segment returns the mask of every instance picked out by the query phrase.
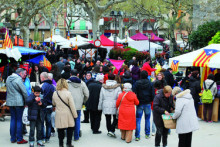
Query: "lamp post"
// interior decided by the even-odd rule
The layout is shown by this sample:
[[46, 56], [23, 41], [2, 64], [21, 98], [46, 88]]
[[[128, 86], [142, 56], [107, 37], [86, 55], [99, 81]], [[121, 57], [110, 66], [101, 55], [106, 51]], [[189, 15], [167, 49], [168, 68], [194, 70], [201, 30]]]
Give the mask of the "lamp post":
[[116, 12], [118, 11], [111, 11], [110, 16], [115, 17], [115, 28], [114, 41], [114, 48], [118, 47], [117, 46], [117, 29], [116, 31], [117, 27], [117, 18], [123, 15], [123, 12], [121, 11]]
[[[15, 25], [12, 29], [12, 36], [14, 36], [16, 35], [16, 30]], [[14, 42], [14, 46], [15, 44], [15, 40], [13, 40]], [[14, 37], [12, 37], [12, 38], [13, 38]]]
[[151, 56], [150, 44], [151, 34], [150, 33], [146, 33], [146, 36], [148, 36], [149, 42], [149, 53]]
[[44, 36], [45, 32], [43, 30], [42, 32], [43, 38], [43, 43], [44, 41]]
[[19, 40], [20, 32], [20, 28], [17, 28], [16, 30], [17, 42], [17, 46], [19, 46]]

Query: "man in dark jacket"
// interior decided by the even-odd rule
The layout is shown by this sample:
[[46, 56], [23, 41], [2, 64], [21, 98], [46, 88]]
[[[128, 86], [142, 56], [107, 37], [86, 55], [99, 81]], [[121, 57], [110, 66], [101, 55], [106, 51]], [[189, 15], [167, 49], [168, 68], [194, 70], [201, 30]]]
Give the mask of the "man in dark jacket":
[[43, 72], [49, 72], [49, 70], [45, 67], [44, 66], [44, 61], [43, 60], [39, 62], [40, 71]]
[[199, 104], [198, 103], [200, 102], [200, 98], [199, 94], [201, 91], [200, 80], [199, 76], [199, 72], [196, 70], [197, 71], [193, 71], [191, 77], [189, 79], [189, 88], [191, 92], [191, 94], [194, 100], [194, 105], [196, 110], [197, 116], [198, 114], [198, 108]]
[[172, 70], [173, 69], [169, 68], [164, 72], [165, 79], [167, 83], [167, 85], [171, 86], [172, 87], [173, 87], [175, 82], [174, 79], [172, 72]]
[[155, 139], [155, 147], [159, 147], [160, 145], [161, 139], [162, 137], [163, 147], [166, 147], [167, 145], [168, 128], [167, 130], [164, 126], [164, 124], [161, 115], [164, 114], [169, 115], [169, 114], [174, 108], [173, 100], [173, 96], [171, 95], [172, 91], [172, 89], [170, 86], [166, 86], [162, 89], [158, 91], [160, 92], [155, 96], [153, 104], [153, 119], [157, 129]]
[[99, 99], [100, 93], [102, 86], [103, 81], [104, 83], [104, 75], [97, 75], [96, 77], [96, 81], [93, 82], [89, 84], [88, 88], [89, 90], [89, 98], [86, 104], [86, 107], [90, 112], [91, 128], [93, 132], [93, 134], [100, 134], [101, 132], [100, 130], [99, 132], [101, 117], [102, 111], [98, 110]]
[[147, 71], [142, 71], [140, 75], [141, 79], [138, 81], [136, 83], [134, 87], [134, 91], [136, 94], [139, 101], [139, 105], [137, 106], [136, 115], [136, 132], [135, 130], [136, 141], [139, 141], [140, 139], [140, 128], [141, 120], [143, 112], [145, 113], [145, 134], [147, 139], [150, 138], [150, 124], [151, 108], [151, 104], [154, 98], [155, 94], [153, 85], [148, 79], [148, 75]]
[[[44, 109], [43, 110], [44, 114], [43, 112], [42, 130], [42, 135], [43, 137], [42, 136], [43, 141], [49, 142], [49, 141], [51, 134], [51, 126], [52, 128], [51, 121], [52, 105], [52, 97], [55, 90], [55, 88], [52, 84], [52, 81], [48, 79], [48, 73], [46, 72], [42, 72], [40, 76], [41, 80], [43, 84], [41, 86], [43, 97], [43, 98], [46, 102], [47, 103], [47, 107]], [[44, 119], [46, 122], [46, 136], [43, 134], [45, 134], [44, 131]]]
[[60, 73], [61, 73], [64, 68], [65, 64], [63, 62], [63, 57], [60, 57], [59, 62], [56, 63], [56, 64], [58, 68]]

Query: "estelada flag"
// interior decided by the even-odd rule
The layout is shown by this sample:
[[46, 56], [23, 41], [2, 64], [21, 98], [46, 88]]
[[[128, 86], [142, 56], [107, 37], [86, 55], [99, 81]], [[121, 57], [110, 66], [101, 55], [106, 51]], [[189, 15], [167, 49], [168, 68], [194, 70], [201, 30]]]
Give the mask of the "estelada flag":
[[171, 64], [171, 68], [174, 72], [178, 71], [179, 61], [177, 60], [173, 60]]
[[211, 58], [216, 55], [219, 51], [215, 49], [204, 49], [197, 57], [193, 62], [193, 66], [198, 67], [208, 67], [208, 64]]
[[5, 38], [5, 42], [4, 40], [5, 44], [5, 47], [11, 48], [12, 50], [13, 46], [12, 42], [8, 34], [8, 31], [6, 29]]
[[44, 66], [50, 71], [52, 67], [50, 62], [44, 55]]
[[203, 89], [203, 83], [207, 78], [209, 74], [213, 74], [214, 75], [218, 72], [216, 68], [212, 68], [204, 67], [202, 69], [201, 79], [201, 83], [200, 84]]
[[68, 32], [67, 39], [70, 40], [70, 34], [68, 30]]

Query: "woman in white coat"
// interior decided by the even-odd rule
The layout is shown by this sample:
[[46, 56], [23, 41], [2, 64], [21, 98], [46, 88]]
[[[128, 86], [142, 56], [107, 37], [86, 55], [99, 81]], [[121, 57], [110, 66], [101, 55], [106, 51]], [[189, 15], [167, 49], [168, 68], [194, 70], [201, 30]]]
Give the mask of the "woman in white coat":
[[[181, 90], [177, 88], [173, 88], [176, 90], [172, 92], [175, 96], [176, 94], [176, 105], [175, 112], [173, 116], [173, 119], [177, 119], [176, 133], [179, 135], [179, 143], [178, 147], [191, 147], [192, 137], [192, 132], [198, 130], [199, 128], [198, 120], [197, 117], [194, 105], [194, 101], [189, 89], [186, 90], [181, 92]], [[179, 92], [181, 93], [178, 93]]]

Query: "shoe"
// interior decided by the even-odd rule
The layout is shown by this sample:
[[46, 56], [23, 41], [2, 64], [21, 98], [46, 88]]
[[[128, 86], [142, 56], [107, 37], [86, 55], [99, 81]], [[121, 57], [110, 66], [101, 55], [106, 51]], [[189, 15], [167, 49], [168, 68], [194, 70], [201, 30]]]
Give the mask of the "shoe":
[[79, 133], [79, 137], [83, 136], [82, 135], [82, 131], [80, 129]]
[[121, 140], [126, 140], [122, 138], [121, 138]]
[[125, 142], [127, 143], [131, 143], [131, 141], [129, 142]]
[[42, 143], [45, 144], [47, 142], [44, 140], [42, 140]]
[[37, 146], [39, 147], [43, 147], [46, 146], [42, 143], [37, 143]]
[[25, 133], [24, 136], [29, 137], [29, 133]]
[[150, 138], [150, 135], [145, 135], [145, 138], [148, 139]]
[[74, 139], [74, 141], [79, 141], [79, 139]]
[[103, 132], [99, 131], [94, 131], [93, 134], [101, 134]]
[[83, 120], [83, 121], [80, 122], [82, 123], [89, 123], [89, 121], [87, 121]]
[[24, 140], [22, 140], [16, 143], [19, 144], [25, 144], [29, 142], [27, 141], [23, 139]]
[[11, 143], [16, 143], [18, 141], [14, 140], [16, 141], [11, 141]]
[[136, 136], [135, 141], [139, 141], [140, 139], [141, 138], [137, 137]]
[[72, 145], [67, 145], [67, 147], [75, 147]]
[[51, 143], [49, 142], [51, 141], [46, 139], [46, 143]]
[[107, 132], [109, 133], [107, 134], [109, 137], [113, 137], [116, 138], [116, 137], [115, 133], [111, 132]]
[[155, 136], [155, 133], [152, 133], [152, 136]]
[[51, 137], [55, 137], [55, 132], [53, 133], [51, 133]]
[[29, 147], [34, 147], [34, 144], [30, 144]]

